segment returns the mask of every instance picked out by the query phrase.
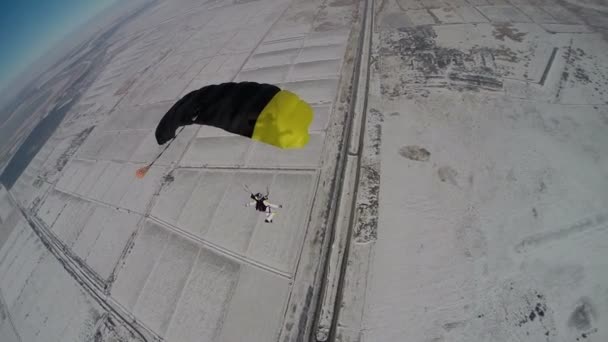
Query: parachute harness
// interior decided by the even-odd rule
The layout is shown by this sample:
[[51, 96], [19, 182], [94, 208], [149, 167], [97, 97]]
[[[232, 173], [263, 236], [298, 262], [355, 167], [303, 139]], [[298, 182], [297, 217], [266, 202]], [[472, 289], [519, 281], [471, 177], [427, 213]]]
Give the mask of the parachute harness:
[[245, 206], [250, 206], [255, 205], [255, 209], [261, 212], [265, 212], [266, 214], [265, 222], [272, 223], [273, 217], [277, 214], [271, 210], [274, 209], [282, 208], [282, 205], [271, 204], [268, 200], [269, 198], [269, 193], [268, 188], [265, 196], [260, 193], [255, 193], [251, 192], [247, 186], [243, 185], [246, 192], [250, 193], [250, 198], [254, 200]]

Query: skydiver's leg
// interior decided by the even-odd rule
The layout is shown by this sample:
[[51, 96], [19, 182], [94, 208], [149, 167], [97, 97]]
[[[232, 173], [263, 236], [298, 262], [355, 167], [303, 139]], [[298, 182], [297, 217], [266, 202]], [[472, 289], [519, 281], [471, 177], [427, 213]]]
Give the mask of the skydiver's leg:
[[272, 223], [273, 218], [275, 214], [276, 213], [271, 212], [269, 213], [268, 213], [266, 218], [265, 221], [269, 223]]
[[272, 223], [272, 220], [275, 214], [270, 210], [270, 206], [267, 206], [266, 213], [266, 215], [265, 222], [270, 223]]

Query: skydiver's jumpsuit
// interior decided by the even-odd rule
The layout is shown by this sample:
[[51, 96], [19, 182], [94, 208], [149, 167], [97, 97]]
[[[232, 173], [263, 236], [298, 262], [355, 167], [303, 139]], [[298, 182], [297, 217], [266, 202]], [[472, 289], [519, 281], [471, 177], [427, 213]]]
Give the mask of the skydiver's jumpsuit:
[[270, 202], [264, 199], [260, 200], [255, 200], [251, 202], [246, 205], [248, 207], [254, 205], [256, 205], [256, 210], [261, 212], [265, 212], [266, 214], [265, 222], [270, 223], [271, 223], [275, 214], [275, 213], [271, 211], [271, 207], [273, 209], [281, 208], [283, 206], [281, 205], [271, 204]]

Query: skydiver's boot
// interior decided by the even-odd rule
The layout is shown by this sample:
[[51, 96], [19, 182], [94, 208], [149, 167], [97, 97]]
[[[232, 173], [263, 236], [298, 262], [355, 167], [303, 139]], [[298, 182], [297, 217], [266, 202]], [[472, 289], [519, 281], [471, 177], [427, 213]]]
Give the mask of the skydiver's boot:
[[266, 213], [266, 215], [265, 222], [268, 223], [272, 223], [273, 218], [275, 214], [276, 213], [271, 212], [269, 209]]

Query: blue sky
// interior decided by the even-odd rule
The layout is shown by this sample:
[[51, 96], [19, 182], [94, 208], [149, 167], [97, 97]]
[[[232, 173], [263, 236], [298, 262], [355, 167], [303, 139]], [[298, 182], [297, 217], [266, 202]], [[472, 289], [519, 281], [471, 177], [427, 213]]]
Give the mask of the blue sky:
[[24, 69], [66, 35], [117, 0], [0, 0], [0, 85], [3, 85]]

